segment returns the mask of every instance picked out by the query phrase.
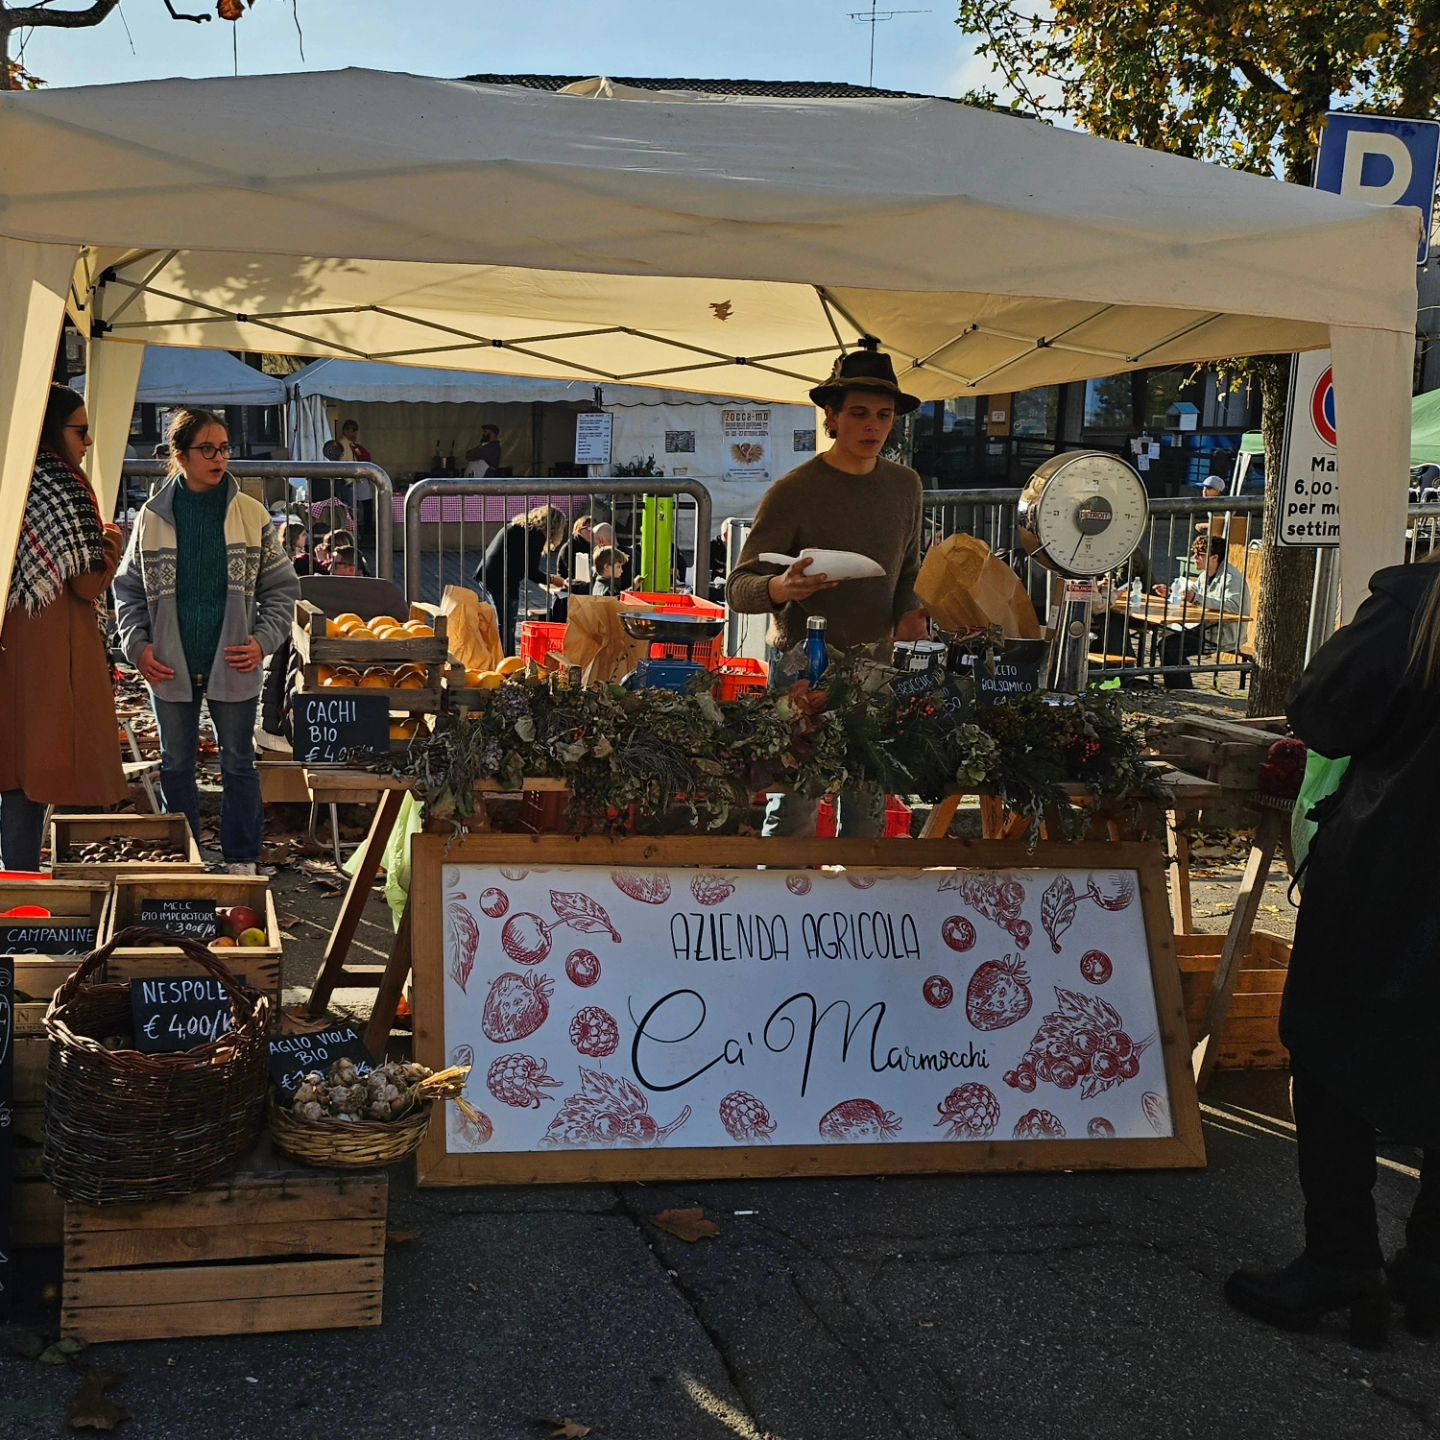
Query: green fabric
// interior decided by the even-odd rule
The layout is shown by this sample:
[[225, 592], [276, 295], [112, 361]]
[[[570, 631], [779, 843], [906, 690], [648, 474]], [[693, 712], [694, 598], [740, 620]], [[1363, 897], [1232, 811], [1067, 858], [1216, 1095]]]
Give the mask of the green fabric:
[[[392, 915], [392, 926], [398, 931], [407, 904], [411, 875], [411, 839], [423, 829], [423, 804], [412, 794], [406, 794], [393, 830], [385, 848], [381, 862], [385, 873], [383, 894]], [[352, 878], [359, 864], [362, 851], [357, 849], [343, 865], [343, 872]]]
[[[1309, 817], [1310, 809], [1337, 790], [1350, 764], [1350, 757], [1334, 759], [1326, 757], [1312, 750], [1307, 753], [1306, 767], [1292, 815], [1291, 834], [1293, 857], [1297, 872], [1303, 867], [1318, 827]], [[1303, 876], [1300, 885], [1303, 891]]]
[[203, 493], [191, 492], [183, 481], [175, 486], [174, 511], [177, 545], [176, 599], [181, 639], [191, 674], [208, 674], [214, 664], [226, 610], [228, 562], [224, 528], [228, 498], [224, 484]]
[[[1440, 391], [1433, 391], [1413, 397], [1410, 465], [1433, 464], [1440, 465]], [[1260, 432], [1246, 432], [1242, 435], [1240, 450], [1242, 454], [1263, 454], [1263, 440]]]

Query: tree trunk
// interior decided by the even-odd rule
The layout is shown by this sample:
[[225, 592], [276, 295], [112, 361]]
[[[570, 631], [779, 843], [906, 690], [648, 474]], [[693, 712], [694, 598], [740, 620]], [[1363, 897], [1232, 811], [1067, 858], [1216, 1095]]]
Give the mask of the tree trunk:
[[13, 82], [10, 61], [10, 44], [13, 31], [7, 17], [0, 10], [0, 91], [17, 88]]
[[1248, 712], [1251, 717], [1283, 714], [1288, 696], [1303, 668], [1315, 562], [1314, 549], [1282, 546], [1278, 543], [1283, 481], [1282, 467], [1289, 375], [1289, 357], [1273, 357], [1255, 363], [1261, 389], [1266, 476], [1261, 568], [1257, 595], [1252, 598], [1256, 608], [1255, 635], [1257, 666], [1250, 689]]

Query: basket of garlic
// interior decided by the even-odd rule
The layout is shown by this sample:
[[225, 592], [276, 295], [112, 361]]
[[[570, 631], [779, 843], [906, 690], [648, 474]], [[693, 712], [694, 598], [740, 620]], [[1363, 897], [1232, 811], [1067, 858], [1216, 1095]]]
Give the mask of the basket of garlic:
[[428, 1130], [433, 1101], [458, 1096], [469, 1073], [469, 1067], [454, 1067], [437, 1073], [420, 1064], [391, 1061], [365, 1072], [350, 1058], [338, 1058], [325, 1075], [315, 1071], [304, 1076], [293, 1100], [287, 1104], [272, 1095], [269, 1114], [272, 1137], [277, 1147], [290, 1157], [310, 1165], [346, 1168], [371, 1168], [394, 1164], [417, 1150]]

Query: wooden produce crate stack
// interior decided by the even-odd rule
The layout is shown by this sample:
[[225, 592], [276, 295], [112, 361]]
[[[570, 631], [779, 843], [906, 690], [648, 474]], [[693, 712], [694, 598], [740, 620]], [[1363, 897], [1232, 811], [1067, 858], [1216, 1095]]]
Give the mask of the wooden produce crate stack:
[[388, 1184], [384, 1173], [335, 1174], [296, 1167], [273, 1150], [267, 1137], [234, 1175], [179, 1198], [101, 1207], [66, 1203], [62, 1332], [68, 1338], [96, 1342], [378, 1326], [381, 1322]]
[[[442, 679], [448, 656], [446, 617], [433, 606], [412, 603], [407, 620], [382, 616], [362, 627], [361, 639], [344, 632], [348, 621], [328, 619], [319, 608], [304, 600], [297, 602], [292, 634], [293, 645], [301, 663], [301, 694], [342, 692], [351, 688], [385, 696], [392, 715], [400, 717], [392, 725], [392, 740], [406, 744], [425, 723], [419, 717], [441, 709]], [[373, 626], [388, 619], [398, 626], [412, 626], [421, 633], [407, 633], [391, 627], [384, 638], [371, 638]]]
[[[1215, 1059], [1219, 1069], [1275, 1069], [1289, 1066], [1289, 1054], [1278, 1036], [1279, 1011], [1291, 953], [1290, 941], [1264, 931], [1251, 931]], [[1174, 937], [1191, 1045], [1204, 1035], [1215, 972], [1226, 937], [1222, 934], [1181, 934]]]
[[1272, 744], [1286, 732], [1284, 717], [1264, 718], [1243, 722], [1203, 716], [1189, 715], [1164, 722], [1150, 730], [1151, 742], [1158, 757], [1191, 774], [1201, 776], [1222, 787], [1222, 793], [1204, 806], [1204, 824], [1218, 828], [1247, 828], [1255, 824], [1251, 802], [1257, 786], [1259, 771]]
[[[282, 979], [281, 970], [282, 944], [276, 910], [267, 877], [220, 875], [179, 875], [158, 877], [124, 876], [117, 878], [102, 943], [109, 943], [118, 932], [141, 922], [141, 910], [146, 901], [213, 900], [219, 910], [244, 905], [260, 914], [267, 941], [262, 945], [241, 945], [219, 948], [216, 953], [238, 978], [270, 997], [272, 1017], [278, 1017], [281, 1007]], [[106, 967], [109, 981], [173, 976], [195, 978], [197, 967], [176, 947], [157, 945], [142, 947], [123, 947], [115, 951]]]
[[[139, 815], [135, 814], [56, 814], [50, 821], [52, 873], [56, 880], [109, 880], [125, 874], [203, 874], [205, 863], [184, 814]], [[84, 848], [108, 841], [119, 842], [124, 848], [119, 852], [136, 858], [84, 858]], [[161, 858], [137, 858], [146, 854], [158, 854]]]
[[[70, 975], [84, 954], [96, 947], [105, 927], [110, 899], [110, 885], [90, 882], [0, 882], [0, 912], [26, 906], [49, 911], [48, 917], [16, 917], [0, 913], [0, 961], [13, 967], [15, 990], [13, 1037], [14, 1108], [11, 1116], [14, 1173], [11, 1194], [11, 1233], [16, 1246], [59, 1245], [62, 1239], [63, 1202], [41, 1174], [48, 1047], [42, 1023], [53, 992]], [[74, 932], [75, 951], [68, 954], [25, 953], [34, 944], [38, 925], [58, 925]]]

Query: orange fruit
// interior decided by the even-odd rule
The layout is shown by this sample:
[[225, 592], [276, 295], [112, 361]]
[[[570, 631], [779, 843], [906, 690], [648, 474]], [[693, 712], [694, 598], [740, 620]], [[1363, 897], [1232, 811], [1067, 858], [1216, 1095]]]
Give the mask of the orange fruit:
[[364, 673], [359, 683], [361, 688], [389, 689], [393, 687], [393, 678], [390, 670], [382, 667], [370, 667]]
[[346, 639], [359, 640], [371, 641], [379, 638], [372, 629], [363, 625], [358, 625], [348, 630]]
[[428, 666], [414, 662], [400, 664], [395, 671], [397, 678], [411, 674], [417, 675], [424, 680], [428, 680]]
[[317, 665], [315, 671], [315, 683], [323, 685], [329, 683], [336, 672], [334, 667], [326, 665]]
[[331, 619], [326, 621], [326, 635], [330, 638], [340, 638], [347, 632], [336, 620]]
[[408, 635], [414, 638], [434, 638], [434, 629], [429, 625], [420, 621], [412, 621], [402, 627]]
[[388, 615], [380, 615], [371, 618], [368, 622], [370, 628], [377, 631], [382, 627], [393, 627], [400, 626], [401, 622], [395, 617]]
[[319, 682], [324, 688], [356, 688], [359, 682], [353, 674], [337, 673]]
[[422, 732], [419, 721], [410, 717], [392, 717], [390, 724], [390, 738], [392, 742], [404, 742], [412, 740]]
[[426, 681], [425, 677], [412, 672], [394, 677], [393, 688], [402, 690], [421, 691], [426, 688]]
[[354, 612], [344, 612], [333, 619], [330, 623], [337, 627], [343, 634], [348, 628], [364, 624], [362, 618]]

